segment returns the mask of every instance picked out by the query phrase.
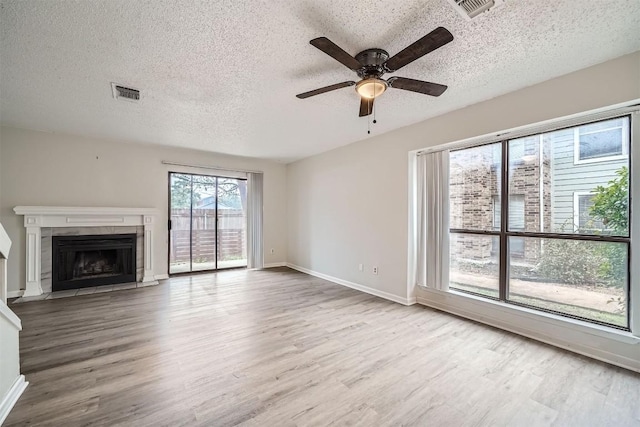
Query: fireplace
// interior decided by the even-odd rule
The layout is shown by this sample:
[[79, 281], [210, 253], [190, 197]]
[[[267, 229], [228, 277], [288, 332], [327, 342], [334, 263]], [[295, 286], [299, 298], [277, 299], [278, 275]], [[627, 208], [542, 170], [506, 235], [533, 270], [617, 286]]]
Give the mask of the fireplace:
[[52, 291], [58, 291], [103, 285], [132, 282], [136, 282], [136, 234], [113, 234], [109, 235], [54, 236], [52, 236]]

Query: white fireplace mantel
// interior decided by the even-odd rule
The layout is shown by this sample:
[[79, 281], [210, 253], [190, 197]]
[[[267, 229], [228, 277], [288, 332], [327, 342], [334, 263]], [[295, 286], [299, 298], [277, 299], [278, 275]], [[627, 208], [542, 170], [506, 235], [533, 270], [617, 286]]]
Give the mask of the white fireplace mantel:
[[155, 281], [153, 270], [154, 261], [153, 256], [153, 228], [154, 218], [158, 213], [157, 209], [151, 208], [84, 207], [22, 206], [16, 206], [13, 211], [19, 215], [24, 215], [24, 225], [26, 229], [26, 280], [24, 296], [37, 296], [43, 293], [41, 282], [41, 227], [89, 227], [112, 226], [144, 226], [143, 263], [143, 282], [150, 282]]

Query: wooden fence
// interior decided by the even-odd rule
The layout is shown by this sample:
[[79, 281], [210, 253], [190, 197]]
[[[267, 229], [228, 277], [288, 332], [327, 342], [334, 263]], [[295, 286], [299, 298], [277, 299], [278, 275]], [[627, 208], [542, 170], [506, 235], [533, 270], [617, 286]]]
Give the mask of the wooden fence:
[[216, 241], [215, 221], [217, 212], [213, 209], [201, 209], [193, 211], [193, 232], [190, 231], [191, 216], [189, 209], [173, 209], [171, 215], [172, 227], [171, 236], [170, 263], [189, 262], [192, 250], [193, 262], [215, 262], [216, 247], [221, 261], [246, 258], [246, 220], [243, 210], [220, 210], [218, 221], [218, 240]]

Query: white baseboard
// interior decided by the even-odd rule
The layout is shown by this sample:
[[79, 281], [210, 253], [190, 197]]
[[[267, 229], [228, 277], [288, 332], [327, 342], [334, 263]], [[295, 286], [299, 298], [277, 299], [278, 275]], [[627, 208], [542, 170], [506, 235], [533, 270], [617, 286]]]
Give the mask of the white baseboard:
[[409, 299], [402, 297], [383, 291], [363, 285], [352, 282], [317, 272], [287, 262], [288, 267], [307, 274], [344, 286], [363, 292], [389, 300], [404, 305], [411, 305], [415, 303], [415, 299]]
[[521, 308], [512, 307], [504, 303], [498, 303], [436, 290], [420, 290], [417, 300], [420, 304], [508, 331], [605, 362], [631, 370], [640, 372], [640, 338], [629, 333], [595, 325], [588, 325], [583, 322]]
[[7, 293], [7, 297], [10, 298], [18, 298], [22, 296], [24, 292], [24, 290], [18, 290], [16, 291], [8, 291]]
[[274, 262], [276, 263], [272, 263], [264, 264], [263, 268], [270, 268], [283, 267], [287, 266], [287, 263], [285, 262]]
[[9, 390], [0, 403], [0, 426], [5, 421], [9, 414], [12, 409], [24, 391], [27, 387], [29, 383], [25, 381], [24, 375], [20, 375]]
[[154, 275], [154, 278], [156, 281], [169, 279], [169, 275], [167, 274], [161, 274], [159, 275]]

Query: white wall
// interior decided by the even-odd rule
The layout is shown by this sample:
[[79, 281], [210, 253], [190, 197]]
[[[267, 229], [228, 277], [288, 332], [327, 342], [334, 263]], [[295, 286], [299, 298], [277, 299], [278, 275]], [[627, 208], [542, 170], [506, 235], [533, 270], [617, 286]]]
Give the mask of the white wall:
[[[266, 264], [286, 261], [286, 165], [269, 161], [220, 155], [210, 153], [151, 145], [142, 145], [2, 127], [0, 133], [2, 156], [0, 160], [0, 219], [14, 244], [9, 262], [9, 292], [24, 286], [25, 274], [25, 233], [22, 216], [14, 215], [13, 208], [19, 205], [141, 207], [157, 208], [160, 213], [154, 228], [155, 275], [167, 274], [167, 245], [168, 171], [212, 173], [212, 171], [162, 165], [161, 160], [200, 165], [212, 165], [233, 168], [264, 171], [264, 243]], [[275, 248], [275, 253], [271, 254], [269, 248]]]
[[0, 300], [0, 426], [26, 387], [24, 376], [20, 375], [19, 352], [19, 331], [21, 330], [20, 321], [4, 302]]
[[[417, 299], [420, 303], [486, 323], [622, 366], [640, 371], [640, 339], [624, 333], [614, 333], [609, 330], [534, 312], [444, 292], [417, 290], [407, 285], [409, 151], [456, 141], [620, 103], [640, 98], [640, 51], [632, 54], [517, 91], [394, 131], [287, 165], [288, 205], [288, 261], [294, 267], [398, 301], [411, 302]], [[633, 310], [640, 311], [640, 300], [632, 298]], [[379, 266], [379, 275], [374, 275], [371, 270], [374, 265]], [[358, 263], [364, 263], [364, 272], [358, 271]]]
[[[408, 151], [414, 150], [615, 104], [640, 97], [640, 51], [632, 54], [471, 106], [382, 135], [377, 136], [288, 165], [288, 261], [294, 265], [395, 295], [401, 299], [410, 297], [407, 284]], [[370, 269], [376, 264], [380, 274], [374, 275]], [[358, 263], [364, 263], [364, 272], [358, 272]], [[407, 92], [406, 96], [419, 96]]]
[[18, 335], [19, 331], [5, 314], [6, 310], [9, 310], [5, 304], [0, 301], [1, 308], [0, 309], [0, 343], [2, 343], [0, 347], [0, 402], [6, 394], [7, 394], [20, 374], [19, 367], [19, 356]]
[[[2, 154], [1, 156], [2, 150], [2, 143], [1, 133], [0, 136], [0, 171], [1, 173], [2, 158]], [[2, 180], [2, 175], [0, 172], [0, 210], [1, 208], [1, 204], [2, 196], [1, 198], [2, 190], [2, 184], [1, 186]], [[1, 214], [1, 209], [0, 212]]]
[[24, 376], [20, 375], [19, 352], [19, 332], [21, 329], [21, 321], [6, 304], [5, 291], [5, 261], [9, 255], [12, 244], [2, 225], [0, 223], [0, 425], [1, 425], [26, 386]]

